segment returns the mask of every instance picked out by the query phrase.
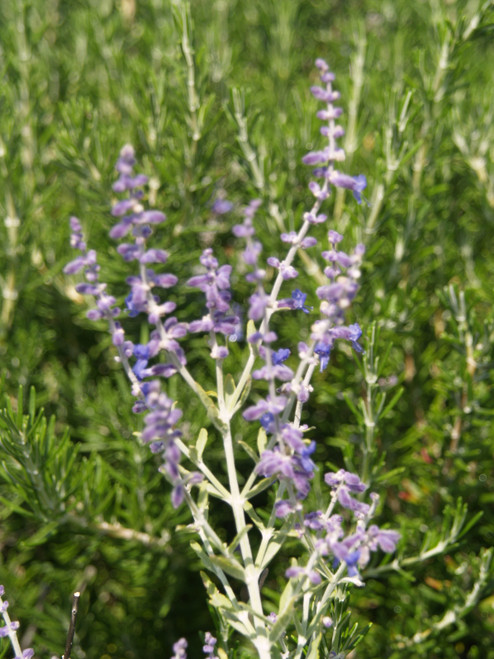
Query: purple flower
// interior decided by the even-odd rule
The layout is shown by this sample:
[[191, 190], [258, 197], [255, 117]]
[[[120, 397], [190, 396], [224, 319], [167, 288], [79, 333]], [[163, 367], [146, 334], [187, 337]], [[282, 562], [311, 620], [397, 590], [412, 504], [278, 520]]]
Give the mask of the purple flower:
[[265, 412], [259, 419], [261, 425], [267, 432], [272, 433], [275, 431], [275, 419], [274, 415], [270, 412]]
[[269, 257], [267, 260], [268, 265], [278, 269], [282, 276], [283, 280], [286, 280], [295, 278], [298, 276], [298, 272], [290, 265], [288, 265], [283, 261], [280, 262], [276, 257]]
[[309, 188], [319, 203], [329, 195], [328, 183], [352, 190], [355, 198], [360, 205], [362, 201], [362, 192], [366, 186], [366, 178], [362, 175], [354, 177], [341, 173], [334, 169], [334, 163], [345, 160], [344, 150], [336, 146], [336, 140], [344, 134], [343, 128], [335, 122], [342, 115], [342, 108], [334, 105], [341, 95], [333, 89], [334, 74], [330, 72], [325, 62], [321, 65], [322, 60], [317, 60], [316, 64], [320, 71], [321, 86], [315, 85], [310, 88], [314, 97], [325, 104], [324, 108], [317, 111], [316, 116], [327, 124], [320, 129], [322, 135], [328, 139], [328, 145], [323, 149], [311, 151], [304, 156], [302, 160], [307, 165], [319, 165], [314, 172], [314, 176], [322, 176], [326, 179], [322, 187], [314, 181], [309, 184]]
[[256, 321], [262, 319], [269, 304], [269, 297], [263, 292], [257, 292], [252, 295], [249, 299], [249, 306], [248, 317], [252, 320]]
[[330, 331], [333, 338], [340, 338], [348, 340], [351, 342], [353, 348], [359, 353], [364, 352], [363, 348], [358, 344], [358, 340], [362, 334], [362, 331], [358, 323], [355, 323], [347, 327], [344, 326], [333, 328]]
[[212, 212], [217, 215], [222, 215], [232, 210], [234, 206], [233, 203], [225, 199], [216, 199], [212, 206]]
[[30, 648], [24, 650], [21, 657], [16, 657], [13, 659], [31, 659], [34, 655], [34, 650]]
[[308, 296], [300, 290], [296, 289], [292, 291], [291, 300], [291, 308], [296, 309], [301, 309], [304, 313], [308, 314], [313, 308], [305, 305], [305, 301]]
[[248, 421], [256, 420], [268, 412], [274, 415], [280, 414], [283, 410], [287, 401], [286, 397], [280, 396], [276, 396], [272, 398], [269, 395], [266, 400], [260, 400], [257, 404], [246, 409], [243, 413], [243, 417]]
[[300, 464], [302, 468], [305, 472], [313, 472], [316, 468], [315, 464], [309, 456], [315, 452], [316, 446], [316, 442], [312, 440], [309, 445], [304, 447], [300, 452]]
[[320, 341], [315, 344], [314, 353], [318, 355], [320, 359], [320, 372], [324, 371], [329, 363], [330, 355], [332, 347], [332, 344]]
[[330, 472], [324, 475], [324, 480], [333, 490], [341, 486], [345, 486], [350, 491], [354, 493], [361, 493], [365, 491], [367, 487], [356, 474], [340, 469], [339, 471], [334, 473]]
[[217, 642], [217, 640], [210, 632], [206, 632], [204, 641], [205, 643], [203, 647], [203, 653], [206, 655], [207, 659], [218, 659], [218, 657], [214, 654], [215, 650], [215, 646]]
[[277, 518], [284, 518], [296, 511], [295, 510], [295, 506], [289, 501], [284, 499], [282, 499], [275, 502], [275, 514]]
[[[206, 301], [206, 306], [209, 311], [202, 319], [189, 323], [189, 330], [194, 333], [202, 331], [206, 332], [213, 331], [228, 336], [233, 335], [237, 336], [240, 324], [240, 318], [230, 310], [231, 295], [230, 290], [230, 275], [232, 269], [230, 265], [219, 266], [217, 259], [213, 255], [212, 248], [207, 248], [200, 257], [201, 264], [207, 269], [206, 273], [196, 275], [188, 280], [188, 285], [199, 289], [205, 293]], [[222, 360], [229, 353], [225, 347], [215, 347], [213, 358]]]
[[367, 531], [366, 536], [366, 540], [371, 551], [376, 551], [378, 547], [383, 551], [390, 554], [396, 550], [396, 545], [400, 538], [401, 537], [399, 532], [393, 530], [381, 529], [375, 525], [371, 525]]
[[338, 187], [349, 189], [352, 191], [355, 198], [359, 204], [362, 202], [362, 191], [366, 188], [367, 184], [365, 175], [360, 175], [353, 177], [343, 173], [334, 170], [328, 174], [328, 178], [329, 182]]
[[[287, 382], [293, 378], [293, 371], [282, 363], [290, 356], [290, 350], [281, 348], [277, 351], [271, 352], [271, 365], [266, 364], [265, 366], [260, 369], [255, 370], [252, 374], [253, 379], [259, 379], [272, 380], [276, 379]], [[266, 360], [267, 358], [267, 352], [265, 348], [261, 346], [260, 351], [261, 356]]]
[[300, 431], [287, 424], [282, 429], [281, 436], [286, 445], [276, 447], [272, 450], [268, 449], [263, 452], [259, 462], [256, 466], [256, 472], [266, 477], [276, 476], [281, 480], [290, 482], [297, 492], [297, 496], [302, 499], [306, 497], [310, 489], [310, 481], [314, 475], [315, 465], [309, 456], [315, 451], [316, 445], [314, 441], [307, 445], [301, 439]]
[[297, 578], [303, 576], [307, 577], [313, 585], [318, 585], [321, 581], [321, 577], [319, 573], [315, 570], [310, 569], [297, 566], [292, 566], [285, 571], [285, 576], [288, 578]]
[[360, 551], [356, 550], [345, 555], [343, 559], [347, 566], [348, 575], [351, 577], [355, 576], [359, 576], [358, 567], [357, 569], [358, 562], [360, 558]]
[[173, 646], [173, 650], [174, 654], [170, 659], [187, 659], [187, 654], [186, 650], [188, 645], [185, 638], [180, 638]]
[[351, 494], [364, 492], [368, 487], [356, 475], [341, 469], [335, 473], [326, 473], [324, 479], [326, 484], [330, 486], [333, 491], [333, 495], [339, 502], [342, 506], [353, 511], [358, 516], [365, 516], [369, 510], [369, 505], [358, 501], [351, 496]]

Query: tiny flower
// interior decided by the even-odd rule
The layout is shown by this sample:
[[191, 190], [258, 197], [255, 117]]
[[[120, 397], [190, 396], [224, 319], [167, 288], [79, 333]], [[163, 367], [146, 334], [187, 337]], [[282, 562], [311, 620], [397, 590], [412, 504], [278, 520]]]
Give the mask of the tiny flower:
[[282, 499], [275, 502], [275, 514], [277, 518], [284, 518], [296, 511], [296, 508], [290, 501]]
[[328, 629], [329, 628], [333, 626], [334, 622], [332, 618], [328, 616], [324, 616], [322, 619], [322, 623], [324, 627]]
[[360, 175], [353, 177], [343, 173], [333, 170], [328, 177], [329, 182], [338, 187], [349, 189], [353, 192], [355, 198], [359, 204], [362, 202], [362, 192], [365, 188], [367, 184], [366, 178], [364, 175]]
[[312, 569], [296, 566], [292, 566], [286, 570], [285, 575], [288, 578], [295, 578], [304, 576], [308, 578], [313, 585], [317, 585], [321, 582], [321, 578], [320, 574], [316, 571]]
[[170, 659], [187, 659], [187, 654], [186, 650], [188, 645], [185, 638], [180, 638], [173, 646], [173, 650], [174, 654]]
[[231, 211], [234, 207], [233, 203], [225, 199], [216, 199], [212, 206], [212, 212], [217, 215], [222, 215], [227, 213]]
[[244, 411], [243, 416], [247, 421], [257, 420], [267, 412], [276, 415], [281, 413], [286, 405], [287, 399], [282, 396], [272, 397], [268, 396], [266, 400], [261, 400], [255, 405], [248, 408]]
[[305, 302], [307, 295], [300, 290], [296, 288], [292, 293], [292, 308], [301, 310], [305, 313], [309, 313], [312, 309], [312, 307], [306, 307]]
[[218, 659], [216, 655], [214, 655], [215, 646], [217, 642], [217, 640], [210, 632], [206, 632], [204, 641], [205, 641], [203, 648], [203, 652], [207, 657], [209, 659]]
[[332, 345], [323, 342], [319, 342], [315, 344], [314, 352], [320, 357], [320, 372], [325, 370], [329, 362]]

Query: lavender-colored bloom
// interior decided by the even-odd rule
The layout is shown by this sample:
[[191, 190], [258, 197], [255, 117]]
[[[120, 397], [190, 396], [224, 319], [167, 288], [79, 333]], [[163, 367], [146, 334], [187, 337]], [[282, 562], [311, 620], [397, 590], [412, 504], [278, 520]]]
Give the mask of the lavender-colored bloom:
[[[295, 488], [298, 497], [302, 499], [306, 497], [310, 489], [310, 481], [314, 475], [315, 465], [309, 456], [315, 451], [315, 441], [308, 446], [303, 442], [295, 444], [296, 449], [287, 453], [284, 448], [276, 447], [272, 450], [268, 449], [263, 452], [259, 462], [256, 466], [256, 472], [266, 477], [276, 476], [281, 480], [285, 480], [291, 483]], [[283, 430], [282, 437], [290, 443], [288, 432], [296, 430], [286, 425]]]
[[166, 263], [168, 256], [167, 252], [161, 249], [154, 249], [150, 249], [139, 255], [139, 262], [144, 264], [157, 263]]
[[217, 642], [217, 640], [210, 632], [206, 632], [204, 641], [205, 641], [203, 648], [203, 653], [206, 655], [207, 659], [218, 659], [218, 657], [214, 654], [215, 650], [215, 646]]
[[362, 198], [361, 194], [367, 184], [366, 178], [364, 175], [360, 175], [353, 177], [343, 173], [334, 170], [328, 174], [328, 180], [334, 185], [338, 187], [349, 189], [353, 192], [355, 198], [359, 204], [362, 202]]
[[[291, 380], [293, 376], [293, 371], [282, 363], [290, 356], [290, 350], [281, 348], [277, 351], [273, 351], [271, 354], [271, 365], [266, 365], [260, 369], [255, 370], [252, 374], [253, 379], [259, 379], [272, 380], [277, 379], [285, 382]], [[266, 359], [267, 354], [265, 348], [261, 346], [260, 351], [261, 356]]]
[[293, 266], [287, 264], [283, 261], [280, 262], [276, 257], [269, 257], [267, 260], [268, 265], [270, 265], [275, 268], [278, 269], [282, 276], [283, 280], [293, 279], [297, 277], [298, 273]]
[[282, 499], [275, 502], [275, 514], [277, 518], [284, 518], [296, 511], [296, 507], [292, 502]]
[[304, 447], [300, 452], [300, 464], [305, 472], [313, 472], [316, 468], [315, 464], [309, 456], [315, 452], [316, 446], [316, 442], [312, 441], [309, 445]]
[[342, 469], [338, 470], [340, 471], [334, 473], [330, 472], [326, 473], [324, 477], [325, 482], [333, 489], [336, 489], [341, 486], [345, 486], [350, 492], [357, 493], [362, 493], [368, 488], [360, 479], [358, 475], [352, 473]]
[[173, 650], [174, 654], [170, 659], [187, 659], [187, 652], [186, 652], [188, 644], [185, 638], [180, 638], [173, 646]]
[[249, 237], [255, 234], [255, 230], [252, 224], [252, 220], [250, 218], [246, 218], [243, 223], [238, 225], [234, 225], [232, 230], [233, 234], [237, 237]]
[[[239, 330], [240, 318], [231, 312], [230, 307], [231, 294], [229, 290], [230, 286], [230, 275], [232, 269], [230, 265], [219, 266], [217, 259], [213, 255], [212, 248], [207, 248], [200, 257], [201, 264], [207, 268], [207, 272], [193, 277], [188, 280], [188, 285], [199, 289], [205, 293], [207, 306], [209, 313], [200, 320], [191, 322], [188, 327], [191, 332], [212, 331], [228, 336], [237, 334]], [[227, 347], [214, 347], [213, 359], [223, 359], [228, 355]]]
[[369, 510], [369, 505], [358, 501], [350, 495], [356, 493], [361, 493], [367, 489], [367, 486], [362, 482], [358, 476], [342, 469], [337, 472], [325, 474], [324, 481], [333, 489], [333, 494], [342, 506], [353, 511], [358, 516], [365, 516]]
[[297, 566], [292, 566], [285, 571], [285, 576], [288, 578], [298, 578], [304, 576], [308, 578], [313, 585], [318, 585], [321, 581], [321, 577], [319, 573], [315, 570], [301, 567]]
[[334, 245], [342, 241], [343, 240], [343, 236], [336, 231], [334, 230], [329, 230], [328, 233], [328, 240]]
[[268, 412], [275, 415], [281, 414], [287, 402], [286, 397], [278, 396], [273, 397], [268, 396], [266, 400], [260, 400], [257, 404], [246, 409], [243, 413], [243, 417], [248, 421], [259, 419], [264, 414]]
[[362, 336], [362, 331], [358, 323], [355, 323], [347, 327], [343, 326], [334, 328], [331, 329], [331, 334], [334, 339], [341, 338], [351, 341], [352, 346], [356, 351], [356, 352], [360, 353], [364, 352], [363, 348], [358, 344], [358, 339]]
[[34, 655], [34, 650], [30, 648], [23, 650], [21, 658], [17, 656], [13, 659], [31, 659]]
[[[0, 637], [16, 636], [16, 631], [19, 629], [20, 625], [18, 621], [11, 621], [7, 612], [10, 603], [6, 600], [2, 600], [5, 590], [3, 585], [0, 585], [0, 614], [3, 617], [6, 624], [0, 628]], [[30, 648], [23, 650], [21, 657], [17, 656], [13, 659], [31, 659], [35, 652]]]
[[322, 187], [313, 180], [309, 185], [310, 190], [319, 202], [326, 198], [329, 194], [328, 183], [340, 187], [351, 189], [358, 204], [362, 201], [362, 192], [366, 186], [366, 178], [362, 175], [354, 177], [341, 173], [334, 169], [334, 163], [343, 161], [345, 157], [344, 150], [334, 145], [336, 140], [342, 136], [344, 132], [341, 126], [337, 125], [336, 120], [342, 115], [342, 108], [334, 105], [341, 95], [331, 87], [334, 80], [334, 74], [329, 71], [325, 62], [324, 68], [320, 67], [321, 86], [315, 85], [311, 87], [311, 92], [316, 99], [325, 103], [325, 107], [317, 112], [316, 116], [328, 124], [321, 128], [321, 134], [328, 139], [328, 145], [323, 149], [311, 151], [304, 156], [302, 160], [306, 165], [320, 165], [314, 172], [314, 176], [323, 176], [325, 181]]
[[366, 541], [371, 551], [375, 551], [379, 548], [386, 553], [393, 553], [396, 549], [396, 545], [400, 538], [401, 537], [399, 532], [393, 530], [381, 529], [375, 525], [371, 525], [367, 531], [366, 536]]
[[304, 525], [311, 530], [316, 531], [322, 531], [325, 527], [322, 512], [320, 510], [307, 513], [304, 517]]
[[323, 372], [326, 368], [329, 362], [332, 346], [332, 344], [320, 341], [315, 344], [314, 353], [318, 355], [320, 359], [320, 372]]
[[308, 212], [304, 214], [304, 221], [310, 222], [308, 223], [310, 224], [320, 224], [326, 221], [327, 219], [327, 215], [322, 213], [316, 214]]
[[269, 433], [273, 433], [275, 430], [275, 419], [274, 415], [270, 412], [265, 412], [259, 419], [261, 426]]
[[212, 212], [217, 215], [222, 215], [228, 213], [235, 207], [231, 201], [224, 199], [216, 199], [212, 206]]
[[281, 429], [281, 439], [283, 444], [290, 447], [294, 451], [300, 454], [305, 450], [307, 446], [303, 440], [303, 434], [300, 428], [296, 427], [292, 424], [284, 424]]
[[256, 321], [262, 319], [269, 304], [269, 297], [263, 292], [259, 292], [253, 294], [249, 299], [249, 306], [248, 317], [252, 320]]
[[11, 631], [15, 631], [20, 628], [19, 627], [19, 623], [17, 621], [13, 621], [8, 624], [0, 628], [0, 637], [5, 637], [9, 635]]
[[345, 555], [343, 559], [347, 565], [347, 569], [349, 577], [359, 576], [358, 567], [357, 567], [360, 557], [360, 551], [356, 550]]
[[307, 297], [307, 294], [303, 293], [300, 289], [296, 289], [292, 291], [291, 299], [287, 300], [280, 300], [279, 305], [286, 306], [292, 309], [296, 310], [300, 309], [307, 314], [313, 309], [305, 305], [305, 301]]
[[327, 157], [325, 151], [320, 150], [318, 151], [313, 151], [309, 152], [302, 158], [302, 162], [308, 165], [323, 164], [327, 162]]

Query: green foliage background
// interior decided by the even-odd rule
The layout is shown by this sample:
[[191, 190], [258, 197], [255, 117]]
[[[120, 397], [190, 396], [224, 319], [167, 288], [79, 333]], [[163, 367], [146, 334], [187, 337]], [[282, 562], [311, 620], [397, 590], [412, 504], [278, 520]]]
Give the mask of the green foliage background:
[[[116, 365], [105, 328], [85, 320], [86, 304], [61, 271], [68, 259], [68, 216], [77, 215], [99, 253], [106, 281], [123, 297], [125, 271], [108, 236], [114, 163], [124, 142], [135, 145], [141, 169], [153, 177], [151, 202], [167, 213], [168, 221], [157, 237], [170, 254], [169, 266], [183, 282], [170, 296], [180, 302], [179, 316], [186, 321], [201, 314], [201, 301], [183, 286], [204, 246], [213, 241], [219, 261], [235, 263], [230, 218], [211, 220], [210, 203], [223, 193], [239, 207], [259, 196], [264, 202], [258, 217], [266, 255], [282, 255], [278, 232], [294, 228], [310, 202], [309, 174], [300, 157], [319, 144], [315, 102], [308, 89], [316, 80], [315, 57], [325, 58], [336, 75], [344, 110], [346, 170], [367, 175], [369, 203], [358, 206], [340, 190], [330, 202], [332, 227], [345, 234], [344, 249], [361, 240], [368, 247], [361, 289], [350, 318], [365, 329], [367, 353], [361, 365], [343, 348], [333, 356], [330, 370], [318, 377], [307, 423], [316, 427], [317, 458], [327, 467], [361, 470], [382, 497], [380, 522], [402, 530], [403, 570], [371, 566], [365, 589], [352, 593], [352, 620], [374, 624], [354, 656], [364, 659], [380, 657], [494, 658], [493, 575], [479, 566], [483, 549], [493, 546], [493, 384], [494, 86], [493, 2], [450, 0], [192, 0], [188, 17], [180, 0], [4, 0], [0, 5], [0, 279], [3, 297], [0, 315], [0, 358], [5, 409], [0, 421], [0, 577], [25, 636], [40, 658], [63, 652], [72, 591], [82, 589], [74, 657], [107, 659], [170, 656], [173, 640], [187, 635], [193, 657], [200, 655], [200, 630], [212, 629], [196, 558], [189, 549], [188, 514], [171, 510], [168, 488], [147, 450], [132, 435], [139, 427], [125, 380]], [[431, 547], [441, 535], [447, 505], [455, 508], [460, 497], [467, 506], [466, 521], [481, 517], [459, 541], [425, 560], [420, 547], [430, 532]], [[298, 263], [302, 287], [314, 301], [320, 270], [310, 254]], [[276, 329], [293, 346], [307, 331], [294, 316]], [[201, 371], [202, 339], [191, 345], [191, 363], [207, 385], [210, 373]], [[189, 402], [188, 433], [193, 437], [201, 424], [201, 413]], [[240, 275], [235, 283], [239, 303], [250, 291]], [[278, 574], [271, 575], [266, 586], [276, 592]], [[172, 379], [171, 395], [185, 396]]]

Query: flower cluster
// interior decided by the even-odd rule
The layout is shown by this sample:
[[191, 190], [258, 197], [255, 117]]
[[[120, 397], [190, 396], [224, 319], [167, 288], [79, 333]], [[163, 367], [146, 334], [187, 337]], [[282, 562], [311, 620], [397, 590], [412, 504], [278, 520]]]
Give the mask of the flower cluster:
[[[337, 139], [343, 135], [343, 130], [336, 122], [342, 110], [334, 105], [340, 94], [331, 88], [334, 77], [323, 60], [317, 60], [323, 86], [312, 87], [313, 96], [325, 103], [325, 109], [318, 111], [317, 116], [326, 123], [321, 129], [322, 135], [327, 138], [327, 146], [319, 151], [311, 151], [302, 159], [306, 164], [319, 166], [314, 170], [315, 179], [323, 182], [311, 181], [309, 188], [315, 200], [311, 209], [304, 214], [300, 231], [281, 234], [282, 241], [290, 246], [285, 259], [272, 256], [267, 258], [267, 265], [278, 271], [269, 295], [264, 288], [268, 270], [260, 265], [261, 245], [256, 239], [253, 219], [260, 202], [252, 202], [244, 211], [244, 221], [233, 228], [234, 236], [245, 239], [243, 259], [249, 270], [246, 280], [255, 284], [256, 289], [249, 299], [249, 319], [260, 322], [258, 330], [250, 334], [249, 341], [257, 346], [258, 353], [266, 364], [252, 373], [253, 379], [264, 379], [268, 384], [268, 395], [244, 411], [243, 416], [247, 421], [258, 420], [271, 438], [268, 446], [256, 467], [257, 473], [266, 477], [277, 476], [289, 493], [289, 500], [279, 500], [276, 505], [276, 515], [283, 516], [297, 509], [297, 500], [307, 497], [314, 471], [314, 463], [310, 457], [315, 449], [315, 443], [304, 440], [299, 427], [302, 407], [308, 400], [312, 390], [311, 379], [316, 365], [322, 371], [326, 369], [336, 339], [346, 339], [358, 353], [363, 351], [358, 341], [362, 333], [358, 323], [345, 325], [345, 314], [357, 292], [364, 246], [359, 244], [350, 255], [340, 250], [338, 246], [343, 237], [331, 228], [328, 232], [329, 249], [322, 252], [322, 258], [329, 264], [323, 269], [329, 283], [318, 288], [316, 293], [320, 301], [318, 319], [312, 322], [309, 344], [298, 342], [299, 365], [296, 372], [283, 363], [290, 355], [289, 348], [273, 348], [278, 336], [270, 327], [271, 316], [276, 312], [290, 310], [310, 314], [313, 308], [306, 304], [307, 294], [297, 288], [293, 289], [289, 298], [278, 298], [282, 285], [299, 276], [292, 263], [298, 249], [307, 249], [317, 245], [317, 239], [308, 234], [312, 227], [327, 221], [327, 216], [320, 212], [321, 204], [329, 196], [332, 186], [350, 188], [359, 204], [362, 200], [361, 193], [366, 184], [364, 176], [351, 177], [336, 170], [334, 163], [344, 161], [344, 150], [337, 146]], [[295, 420], [289, 424], [289, 415], [295, 404]]]
[[5, 592], [4, 586], [0, 584], [0, 613], [2, 616], [5, 624], [0, 629], [0, 638], [9, 637], [11, 643], [16, 655], [13, 659], [31, 659], [34, 655], [33, 649], [29, 648], [22, 651], [16, 633], [19, 628], [19, 622], [11, 620], [7, 610], [9, 606], [9, 601], [2, 599]]
[[[342, 469], [335, 473], [327, 473], [323, 479], [331, 489], [331, 500], [325, 513], [320, 510], [304, 514], [303, 527], [298, 529], [301, 537], [307, 533], [311, 534], [310, 544], [314, 549], [305, 567], [291, 566], [285, 573], [287, 577], [307, 577], [313, 585], [321, 582], [321, 575], [328, 557], [332, 557], [334, 567], [341, 565], [346, 568], [348, 576], [358, 585], [363, 585], [358, 568], [364, 568], [369, 562], [371, 553], [380, 549], [388, 554], [394, 551], [401, 534], [393, 530], [381, 529], [376, 524], [368, 525], [374, 514], [379, 498], [375, 492], [370, 494], [371, 504], [364, 503], [352, 496], [363, 493], [368, 487], [355, 475]], [[352, 533], [346, 534], [343, 516], [333, 512], [337, 503], [351, 512], [355, 525]]]
[[[176, 275], [155, 272], [149, 265], [166, 263], [168, 254], [163, 250], [147, 247], [147, 240], [152, 233], [151, 227], [165, 221], [166, 217], [161, 211], [145, 209], [142, 202], [144, 194], [142, 187], [147, 183], [147, 176], [134, 173], [135, 158], [133, 148], [127, 145], [122, 148], [116, 167], [119, 176], [113, 187], [115, 192], [127, 194], [126, 198], [115, 203], [111, 214], [119, 219], [110, 232], [111, 238], [120, 239], [130, 234], [135, 240], [119, 244], [118, 251], [125, 261], [138, 261], [139, 273], [126, 278], [131, 290], [124, 302], [130, 317], [144, 313], [154, 328], [147, 344], [135, 344], [126, 338], [123, 327], [117, 319], [122, 313], [114, 297], [106, 293], [107, 284], [99, 282], [99, 268], [95, 251], [87, 249], [79, 219], [71, 217], [71, 245], [82, 253], [65, 266], [64, 272], [69, 275], [82, 271], [86, 281], [76, 286], [77, 293], [94, 296], [97, 305], [86, 314], [92, 320], [106, 319], [121, 362], [132, 384], [132, 391], [137, 400], [133, 408], [136, 413], [147, 412], [144, 418], [143, 442], [149, 443], [152, 452], [161, 454], [164, 460], [162, 470], [173, 483], [172, 502], [177, 507], [183, 499], [183, 486], [178, 466], [181, 457], [175, 441], [182, 433], [174, 426], [182, 414], [161, 389], [160, 377], [168, 378], [186, 365], [185, 355], [177, 340], [187, 334], [187, 326], [172, 316], [162, 319], [175, 310], [176, 304], [170, 300], [162, 302], [155, 292], [156, 288], [167, 289], [177, 282]], [[149, 361], [164, 352], [169, 361], [149, 365]]]
[[[210, 632], [206, 632], [204, 640], [204, 644], [202, 649], [206, 659], [218, 659], [218, 655], [215, 655], [215, 648], [217, 640]], [[188, 644], [186, 638], [182, 638], [173, 644], [174, 655], [170, 659], [187, 659], [187, 650]]]
[[[279, 550], [274, 521], [282, 517], [284, 527], [299, 534], [308, 556], [305, 566], [294, 562], [286, 571], [286, 577], [300, 580], [293, 593], [307, 592], [325, 577], [334, 585], [342, 578], [361, 585], [360, 570], [368, 564], [372, 551], [394, 552], [400, 534], [371, 525], [379, 495], [370, 493], [370, 504], [360, 500], [367, 487], [357, 475], [341, 470], [323, 477], [331, 492], [327, 509], [304, 513], [303, 502], [308, 496], [316, 469], [315, 457], [317, 446], [301, 416], [312, 393], [314, 373], [327, 369], [336, 340], [344, 340], [358, 353], [364, 352], [359, 342], [362, 332], [359, 324], [347, 321], [347, 312], [358, 291], [364, 245], [347, 252], [340, 249], [343, 238], [335, 229], [326, 229], [327, 249], [320, 250], [326, 283], [317, 289], [315, 301], [293, 283], [299, 274], [294, 265], [298, 250], [313, 249], [319, 244], [315, 234], [328, 219], [320, 208], [335, 187], [350, 189], [359, 205], [366, 185], [365, 176], [351, 176], [336, 169], [346, 156], [337, 143], [344, 130], [336, 123], [342, 111], [335, 104], [340, 94], [332, 88], [334, 77], [323, 60], [316, 61], [322, 85], [312, 87], [312, 94], [325, 105], [316, 115], [324, 122], [321, 131], [327, 146], [304, 155], [303, 162], [315, 167], [309, 187], [313, 205], [303, 214], [299, 230], [280, 234], [284, 254], [262, 256], [262, 244], [256, 235], [255, 220], [262, 202], [253, 199], [242, 211], [242, 221], [233, 226], [233, 235], [242, 242], [242, 266], [252, 291], [243, 310], [235, 303], [231, 285], [232, 265], [220, 263], [209, 246], [200, 255], [200, 267], [185, 283], [205, 296], [205, 310], [202, 317], [180, 323], [173, 314], [177, 303], [163, 297], [162, 291], [177, 284], [177, 276], [160, 271], [169, 258], [165, 250], [148, 246], [153, 227], [167, 220], [162, 212], [144, 208], [144, 188], [148, 178], [134, 172], [135, 160], [133, 148], [125, 145], [116, 164], [118, 179], [112, 188], [125, 196], [112, 206], [112, 215], [118, 219], [109, 236], [120, 241], [118, 252], [126, 262], [135, 262], [137, 271], [126, 279], [131, 290], [124, 301], [128, 317], [144, 315], [151, 326], [146, 344], [128, 341], [120, 321], [123, 314], [101, 280], [95, 251], [87, 249], [78, 219], [71, 218], [71, 244], [81, 254], [65, 267], [66, 274], [83, 272], [86, 281], [76, 286], [79, 293], [93, 296], [96, 306], [87, 314], [92, 320], [106, 319], [120, 360], [131, 382], [136, 401], [133, 410], [144, 415], [143, 441], [164, 460], [160, 469], [173, 484], [172, 501], [176, 507], [186, 498], [218, 584], [223, 585], [230, 606], [228, 615], [233, 627], [249, 636], [263, 659], [271, 656], [270, 627], [275, 619], [264, 614], [261, 596], [261, 572]], [[217, 430], [221, 433], [227, 478], [214, 474], [203, 455], [208, 433], [201, 429], [195, 448], [188, 449], [177, 426], [183, 414], [163, 390], [163, 381], [177, 373], [200, 401]], [[217, 381], [217, 391], [205, 391], [187, 369], [185, 336], [198, 333], [206, 333]], [[255, 464], [241, 488], [237, 469], [235, 416], [241, 408], [243, 421], [258, 424], [258, 453], [242, 441]], [[232, 510], [238, 541], [234, 554], [217, 535], [205, 513], [210, 495], [225, 502]], [[247, 516], [260, 523], [250, 501], [264, 488], [274, 485], [276, 489], [268, 531], [262, 531], [262, 541], [251, 545]], [[308, 324], [306, 335], [294, 345], [279, 344], [274, 319], [284, 314], [295, 314]], [[229, 343], [244, 335], [242, 316], [247, 315], [245, 362], [238, 378], [222, 370], [229, 355]], [[229, 575], [245, 579], [252, 615], [246, 613], [229, 584]], [[216, 659], [216, 639], [208, 633], [202, 650], [208, 659]], [[186, 659], [187, 641], [181, 638], [173, 647], [174, 659]], [[232, 211], [232, 203], [222, 198], [213, 204], [214, 215]], [[198, 483], [205, 478], [197, 504], [187, 486]], [[199, 472], [190, 472], [178, 463], [183, 452]], [[244, 408], [252, 380], [261, 392]], [[320, 607], [320, 625], [327, 627], [334, 623], [324, 613], [326, 604]], [[336, 505], [344, 509], [344, 515], [335, 512]]]
[[206, 269], [206, 273], [195, 276], [189, 279], [187, 285], [197, 288], [204, 292], [206, 299], [207, 314], [201, 319], [189, 323], [189, 331], [193, 333], [198, 332], [211, 332], [211, 356], [215, 359], [225, 359], [228, 355], [227, 346], [218, 346], [215, 334], [219, 333], [227, 337], [240, 334], [240, 317], [233, 313], [230, 308], [231, 295], [230, 290], [230, 276], [232, 267], [228, 265], [219, 266], [211, 248], [206, 248], [200, 258], [200, 262]]

